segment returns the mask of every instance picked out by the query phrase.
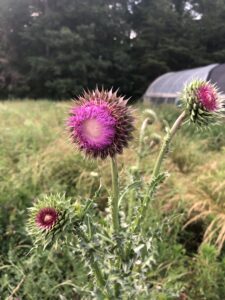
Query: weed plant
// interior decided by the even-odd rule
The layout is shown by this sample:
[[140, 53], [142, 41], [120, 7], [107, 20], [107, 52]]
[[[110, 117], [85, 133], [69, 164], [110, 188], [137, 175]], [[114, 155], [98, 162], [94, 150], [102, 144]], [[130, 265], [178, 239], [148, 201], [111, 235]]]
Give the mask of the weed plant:
[[[85, 160], [79, 153], [75, 153], [69, 141], [65, 140], [65, 120], [68, 109], [68, 103], [36, 102], [7, 102], [1, 104], [0, 119], [1, 134], [0, 141], [0, 200], [2, 209], [0, 216], [0, 299], [85, 299], [94, 298], [101, 299], [101, 293], [96, 287], [89, 261], [82, 260], [79, 253], [86, 249], [87, 243], [83, 242], [81, 249], [77, 251], [75, 245], [68, 243], [67, 247], [60, 244], [62, 237], [44, 251], [42, 247], [38, 247], [31, 251], [32, 243], [25, 230], [28, 215], [27, 208], [44, 194], [50, 195], [64, 192], [66, 198], [71, 200], [72, 205], [79, 205], [81, 213], [83, 200], [92, 199], [97, 206], [91, 207], [90, 214], [95, 211], [93, 222], [100, 222], [100, 227], [107, 228], [105, 220], [110, 223], [107, 196], [111, 181], [107, 161], [102, 162], [100, 166], [94, 161]], [[165, 168], [170, 171], [171, 175], [157, 192], [156, 197], [149, 204], [144, 230], [146, 236], [150, 237], [148, 247], [147, 273], [143, 272], [143, 257], [136, 264], [137, 275], [143, 274], [143, 281], [148, 288], [147, 294], [140, 286], [135, 286], [136, 294], [132, 290], [129, 281], [124, 280], [122, 284], [123, 299], [210, 299], [223, 299], [224, 291], [223, 280], [225, 273], [223, 248], [219, 254], [215, 240], [210, 241], [212, 245], [198, 243], [199, 249], [189, 247], [187, 229], [182, 229], [187, 221], [187, 211], [198, 201], [201, 193], [207, 193], [215, 205], [221, 205], [224, 191], [223, 184], [225, 177], [222, 166], [224, 150], [223, 145], [215, 149], [208, 147], [204, 148], [204, 158], [202, 152], [202, 145], [206, 145], [214, 136], [214, 130], [197, 133], [197, 138], [193, 133], [193, 127], [184, 127], [167, 154], [168, 159], [164, 162]], [[139, 144], [138, 139], [134, 139], [131, 146], [120, 159], [118, 166], [122, 199], [122, 206], [129, 218], [146, 195], [144, 183], [150, 181], [153, 167], [157, 154], [155, 150], [159, 149], [158, 141], [152, 148], [152, 134], [157, 133], [161, 138], [164, 134], [165, 124], [174, 122], [177, 111], [173, 106], [156, 109], [158, 118], [153, 124], [149, 124], [144, 134], [143, 155], [137, 169], [137, 163]], [[135, 113], [140, 116], [137, 133], [146, 117], [141, 108]], [[119, 275], [115, 271], [105, 275], [110, 275], [109, 281], [114, 285]], [[204, 231], [216, 215], [212, 214], [202, 224]], [[102, 271], [107, 271], [110, 260], [106, 260]], [[222, 127], [217, 127], [218, 134], [224, 135]], [[142, 248], [138, 244], [135, 254], [139, 254]], [[98, 245], [107, 249], [109, 243]], [[201, 232], [195, 231], [195, 236], [201, 236]], [[124, 214], [119, 216], [124, 223]], [[88, 292], [93, 290], [95, 295]], [[215, 166], [217, 160], [220, 164]]]

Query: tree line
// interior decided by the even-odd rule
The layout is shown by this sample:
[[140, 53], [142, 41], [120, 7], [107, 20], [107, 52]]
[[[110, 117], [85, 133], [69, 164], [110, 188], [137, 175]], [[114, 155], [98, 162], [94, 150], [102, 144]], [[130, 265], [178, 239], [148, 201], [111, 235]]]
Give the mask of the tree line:
[[0, 0], [0, 98], [4, 99], [17, 97], [22, 98], [26, 97], [37, 98], [67, 99], [81, 93], [83, 89], [99, 86], [119, 88], [121, 92], [136, 99], [142, 95], [151, 81], [165, 72], [205, 65], [216, 62], [221, 63], [225, 62], [225, 0], [89, 0]]

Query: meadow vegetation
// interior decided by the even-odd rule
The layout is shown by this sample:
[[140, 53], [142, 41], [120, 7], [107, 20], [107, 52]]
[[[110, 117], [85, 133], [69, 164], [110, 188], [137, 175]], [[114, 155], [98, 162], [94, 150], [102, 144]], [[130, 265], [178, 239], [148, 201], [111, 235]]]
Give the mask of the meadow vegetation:
[[[88, 272], [71, 249], [61, 249], [53, 248], [42, 252], [39, 248], [34, 256], [30, 251], [31, 242], [25, 230], [28, 213], [27, 209], [37, 197], [44, 193], [64, 193], [73, 199], [94, 198], [101, 182], [106, 188], [111, 182], [107, 161], [98, 163], [83, 158], [70, 143], [65, 127], [65, 122], [70, 102], [51, 102], [43, 101], [4, 102], [0, 103], [0, 202], [1, 206], [0, 217], [0, 299], [62, 299], [79, 299], [83, 296], [78, 287], [88, 280]], [[156, 254], [153, 263], [152, 272], [149, 276], [152, 289], [151, 299], [162, 300], [172, 299], [185, 300], [210, 300], [223, 299], [225, 292], [224, 280], [225, 272], [225, 253], [224, 249], [225, 233], [225, 209], [224, 205], [225, 189], [225, 132], [223, 127], [216, 126], [206, 131], [198, 131], [193, 127], [186, 126], [177, 134], [164, 163], [164, 169], [168, 170], [170, 175], [158, 193], [148, 212], [148, 225], [152, 230], [152, 235], [157, 238], [157, 245], [152, 251]], [[148, 126], [145, 133], [141, 159], [137, 168], [139, 141], [139, 130], [144, 119], [143, 106], [137, 106], [135, 112], [137, 119], [135, 138], [130, 148], [121, 156], [119, 168], [122, 187], [132, 182], [135, 176], [140, 176], [145, 180], [149, 180], [160, 143], [160, 139], [165, 133], [165, 126], [172, 123], [180, 112], [173, 106], [164, 105], [152, 108], [156, 111], [157, 121], [153, 124]], [[107, 191], [102, 188], [96, 201], [99, 209], [104, 215], [107, 205]], [[125, 201], [135, 203], [132, 190], [125, 196]], [[136, 192], [143, 198], [141, 187]]]

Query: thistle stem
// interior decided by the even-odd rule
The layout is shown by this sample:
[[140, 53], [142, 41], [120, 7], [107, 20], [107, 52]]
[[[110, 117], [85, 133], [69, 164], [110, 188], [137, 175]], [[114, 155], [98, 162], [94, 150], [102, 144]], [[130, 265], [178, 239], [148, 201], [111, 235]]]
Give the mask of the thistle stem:
[[105, 281], [103, 277], [102, 273], [97, 262], [94, 258], [93, 255], [91, 259], [90, 258], [92, 266], [92, 267], [95, 273], [96, 278], [100, 286], [103, 288], [105, 287]]
[[[106, 283], [103, 275], [100, 268], [99, 267], [97, 260], [95, 259], [93, 251], [89, 249], [86, 254], [96, 278], [98, 284], [102, 291], [104, 291]], [[79, 235], [84, 241], [88, 246], [90, 243], [90, 241], [86, 234], [80, 228], [75, 231], [79, 234]], [[107, 298], [110, 299], [110, 297]]]
[[165, 137], [159, 154], [154, 167], [152, 175], [152, 180], [154, 180], [159, 174], [162, 163], [163, 160], [165, 155], [168, 151], [170, 143], [173, 137], [182, 124], [186, 116], [185, 110], [177, 119], [170, 130], [169, 129]]
[[112, 183], [112, 199], [111, 203], [112, 217], [114, 232], [117, 233], [119, 232], [120, 225], [119, 220], [119, 209], [118, 205], [119, 199], [119, 188], [118, 171], [117, 162], [115, 157], [112, 157], [111, 160], [111, 165]]
[[154, 181], [157, 177], [159, 175], [161, 166], [164, 158], [166, 154], [168, 151], [170, 143], [173, 137], [182, 124], [186, 116], [185, 110], [177, 119], [173, 125], [171, 129], [169, 129], [165, 137], [160, 151], [154, 167], [151, 179], [150, 188], [150, 196], [148, 192], [145, 198], [142, 207], [141, 211], [137, 219], [137, 222], [135, 227], [135, 231], [139, 229], [140, 225], [144, 221], [149, 204], [149, 203], [153, 196], [155, 191], [154, 186]]
[[144, 139], [145, 131], [149, 123], [150, 119], [148, 118], [147, 118], [143, 121], [140, 131], [139, 144], [138, 153], [138, 157], [137, 166], [139, 170], [140, 166], [140, 165], [143, 153], [143, 147]]

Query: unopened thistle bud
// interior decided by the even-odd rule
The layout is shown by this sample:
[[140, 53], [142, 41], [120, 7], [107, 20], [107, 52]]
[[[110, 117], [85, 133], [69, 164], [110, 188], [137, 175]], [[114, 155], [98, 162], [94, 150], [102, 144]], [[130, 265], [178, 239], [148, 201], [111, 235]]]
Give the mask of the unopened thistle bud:
[[224, 108], [224, 99], [222, 98], [215, 85], [209, 82], [202, 80], [195, 80], [190, 83], [186, 85], [181, 95], [181, 99], [185, 109], [190, 117], [190, 121], [200, 126], [206, 126], [212, 123], [216, 123], [219, 119]]
[[75, 145], [89, 157], [105, 159], [108, 155], [112, 157], [118, 154], [122, 153], [124, 147], [128, 147], [128, 143], [132, 138], [132, 133], [134, 129], [133, 124], [133, 119], [130, 108], [126, 105], [127, 101], [123, 97], [119, 97], [116, 92], [102, 90], [101, 92], [97, 89], [91, 92], [85, 92], [83, 96], [78, 98], [74, 106], [71, 110], [71, 115], [67, 123], [69, 127], [72, 141]]
[[157, 120], [158, 119], [156, 114], [153, 110], [149, 109], [145, 109], [143, 112], [144, 115], [149, 118], [149, 124], [152, 124], [156, 122]]

